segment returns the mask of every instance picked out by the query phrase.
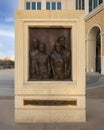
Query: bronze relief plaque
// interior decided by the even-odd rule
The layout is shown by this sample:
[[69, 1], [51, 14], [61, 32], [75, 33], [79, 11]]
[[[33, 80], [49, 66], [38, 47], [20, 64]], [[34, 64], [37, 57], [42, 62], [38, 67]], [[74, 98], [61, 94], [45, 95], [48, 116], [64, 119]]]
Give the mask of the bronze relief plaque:
[[71, 56], [71, 28], [35, 28], [31, 28], [33, 27], [29, 28], [29, 80], [32, 81], [36, 81], [40, 80], [45, 81], [64, 81], [71, 80], [71, 71], [72, 67]]

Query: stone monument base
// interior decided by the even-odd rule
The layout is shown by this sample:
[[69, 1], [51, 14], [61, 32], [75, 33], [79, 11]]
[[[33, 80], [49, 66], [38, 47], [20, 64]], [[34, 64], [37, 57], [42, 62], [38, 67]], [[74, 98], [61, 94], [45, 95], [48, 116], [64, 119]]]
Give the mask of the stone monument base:
[[[21, 11], [16, 11], [16, 38], [15, 65], [15, 121], [18, 122], [85, 122], [86, 120], [86, 116], [85, 93], [85, 35], [84, 12], [82, 11], [33, 11], [19, 10]], [[30, 42], [29, 29], [33, 27], [34, 28], [65, 28], [69, 29], [71, 38], [70, 40], [68, 39], [66, 40], [71, 42], [71, 80], [55, 81], [56, 80], [50, 81], [52, 80], [42, 81], [30, 80], [29, 77], [29, 44], [30, 46], [29, 40]], [[65, 32], [63, 32], [63, 35], [65, 35]], [[34, 36], [36, 35], [34, 32]]]
[[[79, 109], [81, 110], [71, 109], [69, 111], [68, 107], [67, 109], [53, 109], [49, 107], [48, 109], [42, 109], [38, 110], [40, 109], [36, 110], [38, 109], [34, 110], [36, 109], [32, 110], [31, 109], [29, 110], [16, 110], [16, 122], [25, 122], [23, 123], [27, 122], [31, 123], [32, 122], [50, 122], [52, 123], [57, 122], [61, 123], [59, 122], [84, 122], [86, 119], [85, 115], [84, 117], [85, 113], [85, 110], [81, 109], [83, 110]], [[53, 110], [50, 110], [51, 109]]]

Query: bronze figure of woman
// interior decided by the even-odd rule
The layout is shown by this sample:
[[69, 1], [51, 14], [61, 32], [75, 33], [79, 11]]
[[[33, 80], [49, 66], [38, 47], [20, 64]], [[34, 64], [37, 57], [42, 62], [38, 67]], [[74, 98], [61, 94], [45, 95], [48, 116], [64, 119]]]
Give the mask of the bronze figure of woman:
[[36, 57], [36, 70], [38, 75], [38, 79], [49, 79], [50, 77], [50, 63], [48, 54], [46, 52], [46, 47], [45, 43], [40, 43], [39, 46], [39, 52], [37, 56]]
[[36, 61], [35, 63], [36, 59], [36, 56], [39, 52], [38, 48], [39, 44], [39, 43], [38, 39], [35, 39], [34, 37], [32, 44], [32, 49], [30, 51], [30, 77], [33, 79], [37, 78], [36, 67]]

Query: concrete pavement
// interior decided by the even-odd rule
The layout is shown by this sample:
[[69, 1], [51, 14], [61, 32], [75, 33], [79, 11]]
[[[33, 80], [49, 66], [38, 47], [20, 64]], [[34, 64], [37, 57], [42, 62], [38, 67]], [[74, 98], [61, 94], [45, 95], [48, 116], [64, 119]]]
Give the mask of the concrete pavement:
[[88, 89], [92, 89], [92, 87], [97, 87], [95, 88], [100, 87], [104, 87], [104, 75], [102, 75], [98, 73], [87, 73], [86, 76], [86, 86]]
[[97, 73], [96, 74], [88, 73], [87, 76], [87, 115], [87, 119], [86, 123], [51, 123], [28, 123], [15, 123], [14, 118], [14, 100], [13, 96], [14, 86], [14, 70], [0, 70], [0, 130], [104, 130], [104, 76]]
[[46, 123], [29, 123], [31, 124], [25, 123], [19, 123], [19, 124], [14, 122], [14, 100], [12, 99], [6, 100], [8, 99], [0, 99], [0, 130], [104, 130], [104, 99], [87, 99], [87, 119], [86, 123], [52, 123], [54, 124]]
[[3, 69], [5, 70], [0, 70], [0, 96], [13, 96], [14, 94], [14, 69]]

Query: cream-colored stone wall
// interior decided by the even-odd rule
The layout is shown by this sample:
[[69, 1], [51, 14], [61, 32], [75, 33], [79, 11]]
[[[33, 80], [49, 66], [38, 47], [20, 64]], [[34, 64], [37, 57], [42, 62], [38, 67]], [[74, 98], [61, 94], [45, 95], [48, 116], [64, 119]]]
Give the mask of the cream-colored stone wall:
[[67, 0], [65, 1], [66, 3], [64, 10], [75, 10], [76, 8], [76, 0]]
[[[103, 31], [104, 33], [104, 8], [102, 11], [93, 16], [87, 20], [85, 20], [85, 30], [86, 34], [85, 32], [86, 36], [86, 40], [87, 39], [89, 31], [90, 31], [92, 27], [96, 26], [100, 27], [102, 33]], [[104, 54], [104, 53], [103, 52], [103, 54]]]
[[[25, 10], [21, 11], [16, 11], [15, 18], [16, 16], [16, 23], [15, 21], [16, 29], [15, 27], [16, 44], [15, 49], [16, 47], [15, 54], [15, 118], [16, 122], [73, 122], [71, 121], [76, 122], [84, 121], [86, 120], [86, 116], [85, 87], [85, 43], [84, 45], [85, 39], [85, 31], [84, 12], [82, 11], [34, 11], [28, 11]], [[29, 63], [29, 27], [38, 27], [51, 28], [52, 26], [57, 27], [71, 28], [72, 32], [71, 31], [72, 59], [72, 81], [28, 81]], [[69, 101], [74, 100], [78, 103], [76, 105], [60, 106], [42, 106], [24, 105], [24, 100], [31, 100], [64, 100]]]
[[55, 11], [47, 11], [49, 10], [45, 11], [42, 11], [42, 14], [41, 11], [39, 11], [35, 10], [37, 11], [30, 10], [32, 11], [28, 10], [18, 10], [17, 12], [16, 10], [15, 17], [16, 19], [20, 19], [20, 18], [25, 20], [28, 21], [33, 20], [31, 21], [36, 20], [41, 20], [39, 19], [43, 20], [47, 19], [50, 20], [48, 19], [52, 20], [50, 19], [59, 20], [65, 21], [66, 20], [75, 21], [79, 19], [80, 18], [84, 19], [84, 14], [83, 16], [84, 11], [78, 11], [80, 10], [74, 11], [76, 10], [66, 11], [62, 11], [64, 10], [58, 11], [59, 10]]
[[85, 0], [85, 14], [86, 16], [89, 12], [89, 0]]
[[85, 29], [86, 27], [85, 31], [86, 33], [85, 32], [86, 36], [86, 39], [88, 39], [88, 34], [92, 27], [97, 26], [101, 29], [102, 45], [102, 54], [104, 57], [104, 8], [103, 10], [91, 18], [89, 20], [85, 21], [85, 27], [86, 25]]
[[[91, 41], [91, 43], [97, 43], [95, 42], [97, 41], [93, 42], [95, 41], [93, 40], [97, 40], [92, 38], [92, 40], [90, 35], [89, 37], [89, 33], [93, 27], [98, 27], [100, 29], [101, 41], [101, 69], [103, 74], [104, 72], [104, 66], [103, 61], [104, 63], [103, 58], [104, 60], [103, 56], [104, 58], [104, 11], [103, 7], [101, 11], [96, 14], [91, 16], [91, 14], [88, 14], [90, 15], [86, 17], [85, 24], [85, 28], [86, 42], [86, 67], [87, 71], [92, 71], [88, 69], [89, 67], [88, 66], [88, 61], [90, 65], [89, 66], [91, 66], [91, 63], [93, 67], [95, 64], [95, 63], [90, 62], [90, 58], [88, 58], [89, 56], [87, 55], [95, 55], [95, 52], [90, 54], [89, 53], [90, 51], [91, 53], [94, 48], [92, 50], [91, 47], [89, 49], [88, 47]], [[90, 18], [87, 18], [88, 17]]]

